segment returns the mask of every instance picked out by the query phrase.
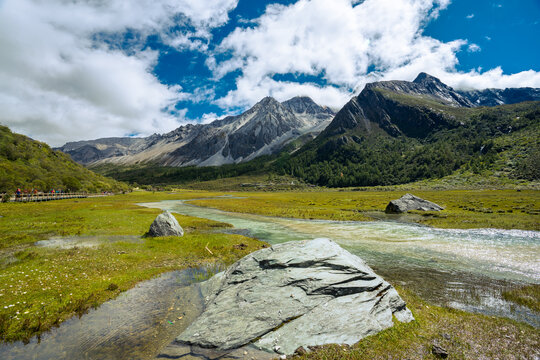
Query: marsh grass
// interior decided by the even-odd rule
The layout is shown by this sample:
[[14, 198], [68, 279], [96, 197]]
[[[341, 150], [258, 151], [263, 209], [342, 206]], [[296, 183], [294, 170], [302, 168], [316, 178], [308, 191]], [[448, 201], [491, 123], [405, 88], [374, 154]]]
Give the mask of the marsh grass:
[[[110, 235], [143, 235], [161, 210], [140, 207], [135, 204], [140, 202], [216, 196], [210, 193], [184, 192], [180, 194], [140, 193], [90, 199], [60, 201], [35, 204], [0, 204], [0, 257], [10, 260], [0, 262], [0, 340], [7, 342], [18, 340], [27, 341], [76, 314], [82, 315], [89, 309], [117, 296], [121, 292], [132, 288], [137, 282], [151, 278], [163, 272], [201, 266], [212, 269], [213, 264], [229, 264], [262, 246], [262, 242], [238, 235], [209, 233], [208, 230], [230, 226], [229, 224], [174, 214], [186, 231], [184, 237], [146, 238], [140, 242], [104, 242], [95, 248], [83, 247], [64, 249], [33, 246], [35, 242], [54, 236], [93, 235], [106, 237]], [[243, 242], [247, 247], [234, 247]]]
[[540, 355], [540, 334], [538, 330], [530, 326], [505, 319], [469, 313], [449, 308], [434, 306], [427, 303], [404, 288], [396, 287], [399, 293], [415, 316], [415, 321], [405, 324], [395, 321], [395, 325], [391, 328], [364, 339], [352, 346], [330, 345], [318, 347], [311, 353], [298, 357], [294, 359], [323, 359], [327, 360], [340, 359], [358, 360], [363, 359], [437, 359], [432, 353], [432, 344], [437, 344], [447, 350], [449, 354], [449, 359], [534, 359]]
[[422, 215], [417, 221], [422, 224], [442, 228], [490, 228], [540, 230], [540, 191], [531, 190], [399, 190], [327, 191], [279, 192], [248, 192], [236, 193], [240, 198], [198, 200], [190, 202], [196, 205], [216, 208], [227, 211], [294, 218], [313, 219], [369, 221], [374, 219], [368, 213], [375, 211], [383, 212], [389, 201], [400, 197], [408, 192], [443, 206], [445, 210], [438, 212], [415, 212]]
[[536, 312], [540, 313], [540, 284], [534, 284], [511, 289], [503, 292], [502, 295], [504, 299], [505, 299], [527, 307]]

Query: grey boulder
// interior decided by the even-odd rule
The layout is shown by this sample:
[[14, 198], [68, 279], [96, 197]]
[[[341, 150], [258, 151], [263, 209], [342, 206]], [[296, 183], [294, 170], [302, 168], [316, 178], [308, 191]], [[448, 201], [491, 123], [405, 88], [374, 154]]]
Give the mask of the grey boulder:
[[164, 211], [162, 214], [158, 215], [154, 221], [151, 225], [147, 236], [155, 237], [164, 236], [183, 236], [184, 232], [182, 228], [179, 224], [175, 217], [168, 211]]
[[206, 305], [205, 311], [183, 332], [176, 338], [175, 345], [224, 351], [237, 349], [247, 344], [267, 353], [291, 355], [298, 348], [332, 343], [353, 344], [367, 336], [393, 326], [393, 315], [398, 321], [408, 322], [414, 319], [404, 302], [393, 287], [379, 276], [362, 260], [328, 239], [317, 239], [309, 241], [296, 241], [280, 244], [254, 252], [235, 263], [225, 271], [216, 275], [201, 286]]
[[390, 201], [386, 208], [385, 213], [403, 213], [411, 210], [432, 211], [439, 211], [444, 209], [444, 208], [434, 203], [420, 198], [411, 194], [406, 194], [399, 199]]

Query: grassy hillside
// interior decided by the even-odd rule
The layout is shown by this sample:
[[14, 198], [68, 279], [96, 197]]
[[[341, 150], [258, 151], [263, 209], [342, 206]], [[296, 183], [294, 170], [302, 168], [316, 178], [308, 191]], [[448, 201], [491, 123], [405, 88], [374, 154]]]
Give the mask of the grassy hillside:
[[262, 175], [270, 171], [271, 173], [270, 165], [275, 156], [262, 156], [248, 162], [237, 164], [230, 164], [219, 166], [198, 167], [194, 166], [184, 167], [172, 167], [152, 165], [135, 165], [131, 166], [101, 165], [91, 168], [95, 171], [118, 180], [140, 185], [182, 185], [197, 182], [209, 181], [218, 179], [238, 177], [246, 175]]
[[63, 190], [96, 192], [101, 191], [111, 191], [128, 190], [127, 185], [97, 174], [72, 161], [69, 156], [59, 151], [52, 150], [47, 144], [33, 140], [25, 136], [11, 132], [9, 128], [0, 125], [0, 193], [4, 192], [13, 193], [17, 188], [26, 189], [36, 189], [40, 191], [47, 191], [54, 188]]

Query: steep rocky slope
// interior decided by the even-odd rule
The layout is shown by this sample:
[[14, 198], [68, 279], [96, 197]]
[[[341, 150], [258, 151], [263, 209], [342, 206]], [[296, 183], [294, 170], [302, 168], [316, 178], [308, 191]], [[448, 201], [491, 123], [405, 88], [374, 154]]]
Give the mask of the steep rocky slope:
[[[458, 92], [428, 74], [422, 73], [413, 82], [401, 81], [387, 81], [368, 84], [360, 94], [349, 101], [336, 115], [331, 123], [319, 136], [296, 152], [289, 161], [281, 162], [279, 172], [295, 175], [309, 182], [329, 186], [384, 185], [410, 182], [422, 179], [449, 175], [458, 169], [469, 170], [479, 173], [487, 169], [506, 175], [535, 180], [531, 173], [529, 164], [536, 164], [539, 144], [538, 127], [540, 116], [540, 102], [535, 101], [492, 107], [486, 107], [477, 105], [536, 98], [540, 89], [509, 89], [497, 91], [489, 90], [482, 92]], [[480, 95], [485, 96], [478, 101]]]
[[154, 164], [169, 166], [185, 166], [194, 165], [203, 166], [220, 165], [248, 161], [258, 156], [276, 153], [286, 144], [306, 134], [313, 133], [317, 134], [329, 124], [334, 114], [329, 108], [319, 106], [308, 97], [297, 97], [282, 103], [268, 96], [239, 116], [230, 116], [212, 123], [182, 126], [169, 133], [161, 135], [156, 134], [146, 138], [111, 138], [68, 143], [59, 149], [70, 154], [74, 160], [83, 164], [100, 164], [109, 163], [126, 165], [150, 162]]

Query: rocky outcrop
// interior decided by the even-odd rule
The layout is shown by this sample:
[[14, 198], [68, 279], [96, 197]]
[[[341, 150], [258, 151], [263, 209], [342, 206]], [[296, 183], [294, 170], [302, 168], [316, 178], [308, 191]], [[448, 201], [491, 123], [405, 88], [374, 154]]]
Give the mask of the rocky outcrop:
[[394, 288], [380, 277], [359, 258], [326, 238], [307, 241], [298, 241], [279, 244], [250, 254], [202, 285], [202, 291], [206, 301], [206, 308], [202, 315], [177, 337], [175, 344], [190, 353], [195, 349], [212, 349], [217, 352], [235, 351], [248, 344], [250, 349], [254, 347], [265, 352], [290, 355], [301, 346], [306, 350], [311, 346], [331, 343], [352, 344], [367, 336], [393, 326], [392, 316], [403, 323], [413, 320], [413, 316]]
[[184, 234], [183, 230], [174, 216], [168, 211], [164, 211], [162, 214], [158, 215], [154, 221], [151, 225], [147, 236], [155, 237], [164, 236], [183, 236]]
[[386, 208], [385, 213], [403, 213], [411, 210], [430, 211], [439, 211], [444, 209], [444, 208], [434, 203], [420, 198], [411, 194], [406, 194], [399, 199], [390, 201]]
[[458, 93], [469, 100], [476, 106], [494, 106], [506, 104], [513, 104], [528, 101], [540, 101], [540, 88], [507, 88], [505, 89], [490, 89], [480, 90], [458, 91]]
[[460, 113], [457, 108], [471, 108], [479, 106], [492, 106], [527, 101], [540, 100], [540, 89], [529, 88], [495, 89], [490, 89], [479, 91], [458, 91], [446, 85], [436, 78], [426, 73], [420, 73], [414, 81], [383, 81], [368, 83], [359, 95], [351, 99], [336, 115], [332, 121], [322, 133], [320, 137], [328, 137], [338, 135], [350, 130], [355, 130], [367, 134], [382, 130], [388, 134], [395, 137], [402, 135], [415, 138], [424, 138], [441, 129], [452, 129], [463, 125], [456, 115]]

